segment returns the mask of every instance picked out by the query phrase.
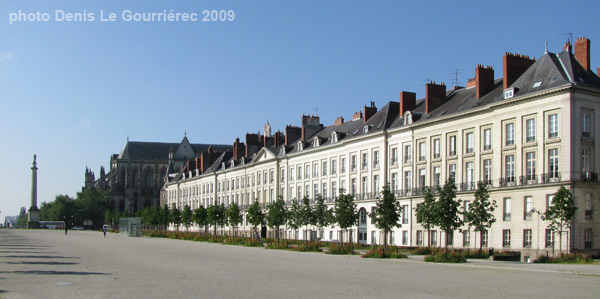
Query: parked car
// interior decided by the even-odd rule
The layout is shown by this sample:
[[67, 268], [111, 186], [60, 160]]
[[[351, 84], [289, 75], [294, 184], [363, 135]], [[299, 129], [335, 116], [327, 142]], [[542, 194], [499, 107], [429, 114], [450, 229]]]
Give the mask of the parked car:
[[71, 229], [73, 230], [81, 230], [85, 229], [81, 226], [76, 226]]

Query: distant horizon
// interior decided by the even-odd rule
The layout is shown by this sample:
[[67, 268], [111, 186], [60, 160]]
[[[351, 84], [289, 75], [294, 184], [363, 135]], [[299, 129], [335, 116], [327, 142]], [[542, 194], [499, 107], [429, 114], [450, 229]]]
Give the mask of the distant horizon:
[[[595, 22], [600, 3], [551, 1], [540, 3], [510, 1], [500, 4], [469, 1], [458, 4], [439, 1], [416, 3], [405, 1], [294, 1], [161, 1], [95, 2], [69, 1], [60, 4], [47, 1], [6, 1], [0, 11], [0, 30], [5, 34], [0, 49], [0, 65], [3, 69], [0, 86], [5, 100], [0, 119], [2, 127], [0, 138], [6, 141], [0, 151], [4, 171], [0, 172], [0, 180], [7, 191], [0, 201], [0, 216], [18, 216], [20, 207], [30, 208], [31, 164], [35, 153], [38, 158], [38, 207], [63, 193], [74, 198], [83, 186], [86, 167], [97, 174], [102, 166], [109, 172], [110, 156], [121, 153], [127, 141], [177, 143], [185, 136], [194, 144], [232, 144], [238, 136], [243, 143], [246, 133], [262, 132], [268, 120], [273, 132], [284, 131], [286, 125], [299, 125], [302, 114], [319, 116], [323, 125], [331, 125], [340, 115], [346, 120], [373, 100], [379, 109], [392, 100], [397, 102], [401, 91], [416, 92], [417, 99], [424, 98], [424, 85], [430, 81], [445, 82], [448, 89], [455, 85], [465, 86], [478, 64], [493, 66], [496, 78], [502, 77], [502, 58], [505, 52], [540, 57], [548, 46], [548, 52], [559, 53], [567, 39], [585, 36], [591, 40], [591, 68], [595, 73], [600, 63], [600, 30]], [[163, 19], [151, 21], [125, 20], [129, 10], [133, 18], [153, 13]], [[166, 21], [171, 10], [180, 15], [178, 20]], [[181, 19], [195, 13], [199, 18], [195, 21]], [[68, 21], [67, 13], [72, 13], [74, 20]], [[116, 14], [113, 21], [108, 19], [110, 13]], [[31, 15], [32, 21], [22, 19]]]

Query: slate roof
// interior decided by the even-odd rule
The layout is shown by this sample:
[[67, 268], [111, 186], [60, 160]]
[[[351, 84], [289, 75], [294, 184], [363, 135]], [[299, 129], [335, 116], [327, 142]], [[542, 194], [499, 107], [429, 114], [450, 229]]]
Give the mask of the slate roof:
[[[168, 143], [150, 142], [128, 141], [117, 159], [129, 159], [152, 160], [168, 160], [170, 150], [175, 150], [181, 143]], [[210, 147], [216, 151], [225, 151], [232, 148], [230, 145], [220, 145], [198, 144], [191, 144], [192, 148], [196, 154], [208, 149]]]

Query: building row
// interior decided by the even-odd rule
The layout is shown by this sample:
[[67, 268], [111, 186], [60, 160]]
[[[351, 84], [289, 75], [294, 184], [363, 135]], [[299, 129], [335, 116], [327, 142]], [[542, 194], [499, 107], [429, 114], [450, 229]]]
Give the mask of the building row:
[[[570, 229], [563, 237], [562, 249], [600, 254], [600, 215], [596, 215], [600, 201], [600, 186], [597, 172], [600, 167], [600, 147], [595, 147], [595, 139], [600, 140], [600, 129], [595, 114], [600, 112], [600, 77], [590, 69], [590, 40], [581, 37], [572, 45], [568, 42], [560, 53], [544, 52], [538, 59], [506, 52], [500, 76], [491, 66], [477, 65], [473, 78], [463, 87], [448, 87], [442, 83], [430, 82], [425, 85], [425, 98], [417, 99], [415, 93], [402, 91], [398, 101], [391, 101], [379, 108], [372, 102], [348, 120], [340, 117], [331, 125], [324, 126], [318, 116], [302, 116], [300, 126], [287, 126], [284, 131], [271, 134], [270, 124], [266, 125], [263, 134], [246, 134], [245, 143], [236, 138], [231, 150], [224, 150], [209, 167], [201, 167], [196, 159], [189, 159], [183, 166], [167, 171], [161, 193], [161, 203], [180, 210], [187, 204], [193, 209], [222, 203], [226, 206], [236, 202], [244, 210], [256, 200], [264, 207], [279, 197], [288, 203], [306, 196], [313, 201], [319, 194], [331, 206], [340, 188], [353, 195], [359, 211], [359, 221], [347, 236], [360, 243], [381, 244], [383, 233], [375, 227], [369, 216], [383, 187], [388, 184], [402, 207], [402, 226], [393, 230], [387, 242], [400, 246], [443, 245], [447, 242], [453, 248], [478, 248], [481, 236], [466, 225], [448, 236], [435, 229], [429, 237], [415, 215], [415, 207], [422, 202], [424, 187], [437, 188], [452, 176], [457, 184], [457, 198], [462, 200], [462, 210], [467, 210], [479, 181], [489, 186], [490, 198], [498, 204], [495, 214], [497, 220], [483, 236], [484, 247], [523, 252], [524, 257], [543, 254], [559, 247], [558, 238], [536, 211], [544, 211], [551, 202], [553, 194], [562, 186], [570, 190], [578, 208]], [[334, 226], [317, 233], [319, 239], [333, 241], [339, 238], [339, 228]], [[304, 233], [283, 227], [281, 233], [290, 238], [302, 238]], [[245, 219], [237, 230], [249, 235], [251, 227]], [[273, 231], [263, 228], [263, 234], [270, 235]]]

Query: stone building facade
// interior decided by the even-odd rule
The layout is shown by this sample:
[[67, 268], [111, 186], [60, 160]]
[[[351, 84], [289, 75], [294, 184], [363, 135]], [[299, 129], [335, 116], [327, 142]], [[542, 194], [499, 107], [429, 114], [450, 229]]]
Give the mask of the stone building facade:
[[[600, 77], [590, 69], [589, 39], [579, 38], [573, 47], [567, 43], [561, 53], [544, 52], [538, 60], [523, 55], [508, 53], [503, 57], [502, 76], [496, 77], [492, 67], [477, 65], [473, 79], [464, 87], [451, 87], [432, 82], [425, 85], [425, 99], [416, 99], [415, 93], [401, 91], [399, 102], [391, 101], [378, 110], [373, 103], [357, 113], [348, 122], [339, 117], [333, 125], [323, 126], [318, 116], [302, 116], [301, 127], [288, 126], [284, 133], [276, 132], [274, 142], [267, 142], [267, 135], [246, 137], [246, 145], [236, 140], [232, 152], [225, 152], [203, 174], [187, 170], [169, 178], [164, 187], [163, 200], [175, 208], [237, 203], [245, 210], [256, 199], [263, 207], [280, 196], [288, 203], [306, 196], [313, 200], [320, 194], [332, 206], [340, 187], [353, 195], [360, 214], [358, 223], [346, 238], [363, 243], [381, 244], [383, 235], [368, 217], [383, 186], [389, 184], [402, 208], [402, 227], [394, 229], [388, 240], [391, 244], [414, 247], [428, 244], [428, 235], [416, 218], [415, 207], [424, 200], [422, 195], [425, 185], [434, 189], [453, 176], [457, 185], [457, 198], [463, 201], [462, 211], [467, 209], [479, 181], [489, 186], [490, 196], [498, 205], [495, 214], [497, 221], [483, 236], [484, 247], [521, 252], [532, 257], [558, 249], [558, 237], [549, 230], [549, 223], [534, 211], [545, 211], [554, 193], [562, 186], [572, 191], [578, 209], [570, 230], [564, 234], [562, 248], [571, 251], [600, 254], [600, 217], [597, 212], [600, 205], [600, 186], [597, 173], [600, 168], [600, 147], [595, 147], [595, 140], [600, 140], [600, 129], [596, 116], [600, 111]], [[465, 225], [447, 237], [436, 228], [430, 237], [433, 245], [442, 247], [446, 242], [453, 248], [478, 248], [481, 236]], [[324, 240], [338, 240], [339, 227], [327, 227], [317, 236]], [[299, 239], [304, 233], [282, 228], [283, 235]], [[249, 233], [250, 227], [245, 220], [238, 230]]]

